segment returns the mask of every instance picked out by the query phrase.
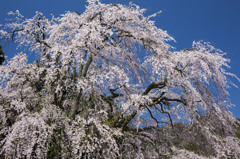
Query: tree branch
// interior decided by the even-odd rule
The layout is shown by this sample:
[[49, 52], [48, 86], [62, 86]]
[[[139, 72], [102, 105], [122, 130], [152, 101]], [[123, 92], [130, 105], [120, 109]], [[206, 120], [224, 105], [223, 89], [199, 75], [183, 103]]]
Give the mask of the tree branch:
[[92, 61], [93, 57], [92, 56], [94, 55], [90, 55], [90, 56], [84, 68], [83, 73], [83, 77], [86, 77], [88, 69]]
[[142, 96], [143, 94], [143, 96], [148, 94], [152, 89], [157, 88], [161, 89], [165, 87], [166, 85], [166, 80], [163, 82], [159, 82], [155, 83], [157, 82], [152, 82], [146, 89], [143, 93]]
[[123, 96], [123, 94], [117, 93], [114, 92], [119, 88], [114, 88], [116, 89], [109, 89], [112, 95], [112, 96], [107, 97], [111, 99], [112, 99], [116, 98], [120, 96]]
[[[79, 72], [79, 76], [81, 79], [82, 76], [83, 66], [82, 62], [80, 65]], [[87, 50], [85, 50], [84, 54], [85, 52], [83, 59], [85, 59], [87, 54]]]
[[76, 112], [78, 107], [80, 103], [80, 99], [82, 96], [82, 89], [80, 89], [80, 91], [77, 96], [76, 100], [72, 107], [70, 111], [70, 114], [69, 115], [71, 119], [74, 119], [75, 117]]

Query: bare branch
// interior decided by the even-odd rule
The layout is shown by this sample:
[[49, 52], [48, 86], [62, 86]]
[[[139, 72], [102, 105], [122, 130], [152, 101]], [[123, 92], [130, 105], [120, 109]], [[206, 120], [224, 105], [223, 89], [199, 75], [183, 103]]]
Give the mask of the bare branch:
[[162, 82], [159, 82], [155, 83], [157, 82], [152, 82], [146, 89], [142, 95], [147, 95], [152, 89], [157, 88], [161, 89], [165, 87], [166, 85], [166, 81]]

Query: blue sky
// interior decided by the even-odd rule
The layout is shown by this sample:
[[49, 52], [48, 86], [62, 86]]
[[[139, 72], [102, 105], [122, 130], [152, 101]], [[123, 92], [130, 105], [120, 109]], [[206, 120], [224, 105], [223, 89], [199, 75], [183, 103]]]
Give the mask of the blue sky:
[[[231, 68], [231, 72], [240, 77], [240, 0], [131, 0], [141, 7], [147, 9], [146, 15], [152, 14], [160, 10], [164, 11], [158, 17], [154, 18], [157, 26], [164, 30], [167, 30], [169, 34], [175, 38], [177, 42], [172, 45], [179, 50], [186, 48], [191, 48], [192, 42], [193, 41], [203, 40], [211, 43], [216, 47], [228, 53], [227, 57], [232, 60], [230, 64]], [[28, 18], [32, 17], [36, 11], [44, 12], [42, 13], [49, 18], [51, 14], [57, 16], [68, 11], [74, 11], [83, 12], [86, 4], [85, 0], [39, 0], [41, 1], [33, 0], [1, 0], [0, 13], [0, 24], [4, 24], [7, 17], [7, 12], [12, 11], [19, 10], [21, 14]], [[232, 109], [234, 115], [240, 118], [240, 88], [236, 88], [233, 87], [229, 89], [231, 102], [237, 106]], [[9, 44], [3, 49], [8, 57], [12, 57], [16, 53], [13, 48], [14, 44]], [[105, 3], [115, 3], [128, 4], [130, 0], [101, 0]], [[240, 87], [240, 83], [233, 79], [234, 82]]]

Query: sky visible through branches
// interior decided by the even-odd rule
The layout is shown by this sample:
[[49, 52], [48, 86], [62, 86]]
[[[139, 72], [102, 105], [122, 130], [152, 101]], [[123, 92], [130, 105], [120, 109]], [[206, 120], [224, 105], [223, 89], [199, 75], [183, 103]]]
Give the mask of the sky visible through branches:
[[[146, 16], [162, 10], [162, 13], [158, 16], [154, 18], [157, 26], [164, 30], [167, 30], [170, 35], [175, 38], [176, 42], [173, 46], [178, 50], [187, 48], [191, 48], [192, 42], [193, 41], [203, 40], [211, 43], [216, 47], [228, 53], [226, 57], [230, 59], [231, 72], [240, 77], [240, 44], [239, 46], [240, 40], [239, 38], [240, 34], [240, 1], [236, 0], [227, 1], [223, 0], [197, 0], [193, 1], [175, 0], [168, 1], [164, 0], [136, 0], [132, 2], [137, 4], [141, 7], [147, 9]], [[65, 11], [74, 11], [82, 13], [84, 10], [86, 3], [84, 0], [71, 0], [67, 1], [59, 0], [44, 0], [38, 1], [24, 0], [20, 1], [10, 0], [5, 0], [1, 2], [0, 11], [0, 24], [5, 24], [8, 17], [6, 12], [19, 10], [21, 14], [27, 18], [31, 17], [38, 11], [42, 12], [45, 16], [50, 17], [52, 13], [57, 17], [61, 14], [65, 13]], [[237, 105], [231, 109], [236, 117], [240, 118], [240, 89], [232, 87], [229, 91], [232, 104]], [[3, 49], [9, 60], [18, 51], [15, 50], [15, 45], [11, 43], [5, 45], [1, 40], [0, 44], [4, 45]], [[105, 3], [115, 3], [128, 4], [129, 0], [116, 0], [112, 1], [106, 0], [101, 1]], [[239, 86], [240, 86], [235, 79], [231, 79]], [[33, 62], [36, 57], [32, 57]]]

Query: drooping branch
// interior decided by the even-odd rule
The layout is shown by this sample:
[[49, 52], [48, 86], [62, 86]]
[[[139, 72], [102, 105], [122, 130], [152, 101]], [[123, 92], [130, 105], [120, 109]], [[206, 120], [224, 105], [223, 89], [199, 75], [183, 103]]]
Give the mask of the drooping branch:
[[12, 41], [13, 43], [14, 39], [14, 36], [15, 32], [23, 31], [25, 29], [18, 29], [14, 30], [7, 33], [13, 34], [11, 35]]
[[157, 125], [155, 126], [159, 127], [158, 124], [160, 123], [153, 115], [151, 111], [147, 106], [146, 108], [148, 111], [152, 119], [154, 119], [154, 121], [155, 121]]
[[160, 104], [162, 113], [164, 113], [168, 115], [170, 122], [172, 129], [173, 127], [173, 123], [170, 113], [165, 111], [163, 108], [163, 107], [162, 103], [158, 103]]

